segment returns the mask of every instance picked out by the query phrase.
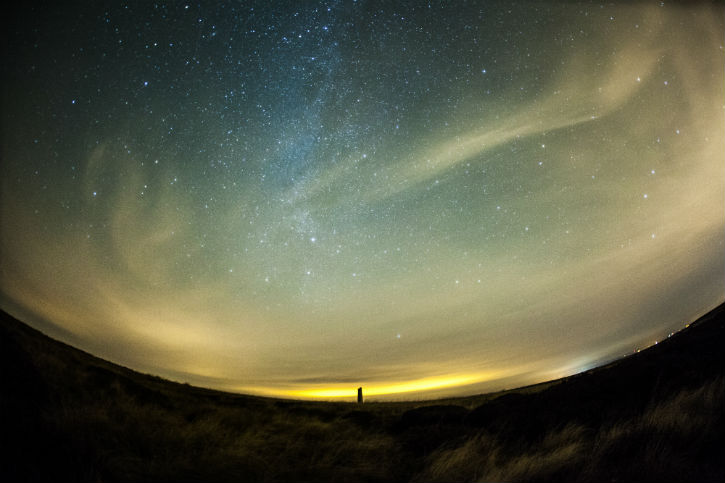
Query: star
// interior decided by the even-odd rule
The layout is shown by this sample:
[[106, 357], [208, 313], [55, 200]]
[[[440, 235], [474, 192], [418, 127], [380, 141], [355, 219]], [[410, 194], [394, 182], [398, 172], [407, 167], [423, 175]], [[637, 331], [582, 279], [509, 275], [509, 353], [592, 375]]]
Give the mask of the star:
[[[725, 281], [710, 267], [723, 265], [722, 149], [725, 133], [722, 56], [723, 22], [718, 8], [702, 1], [689, 6], [609, 5], [597, 15], [565, 2], [547, 2], [546, 22], [527, 2], [511, 1], [502, 12], [482, 10], [483, 2], [409, 6], [404, 15], [396, 9], [272, 2], [264, 8], [224, 1], [208, 4], [138, 2], [120, 10], [90, 2], [79, 24], [77, 12], [52, 2], [38, 16], [27, 10], [7, 32], [9, 58], [3, 71], [3, 161], [0, 165], [0, 245], [3, 251], [0, 296], [3, 310], [21, 307], [30, 320], [59, 337], [129, 367], [216, 388], [288, 396], [301, 380], [323, 380], [327, 390], [352, 377], [386, 387], [416, 379], [449, 377], [467, 383], [425, 393], [440, 396], [501, 389], [503, 373], [507, 384], [529, 384], [612, 358], [722, 302]], [[386, 355], [391, 333], [398, 340], [406, 332], [406, 344]]]

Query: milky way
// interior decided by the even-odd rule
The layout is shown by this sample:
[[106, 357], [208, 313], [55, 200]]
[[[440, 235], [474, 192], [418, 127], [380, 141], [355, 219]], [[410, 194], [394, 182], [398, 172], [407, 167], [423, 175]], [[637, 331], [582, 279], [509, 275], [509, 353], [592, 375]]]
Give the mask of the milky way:
[[26, 6], [7, 20], [3, 80], [0, 246], [2, 307], [53, 336], [112, 361], [180, 381], [228, 390], [280, 396], [354, 399], [358, 385], [378, 398], [412, 398], [472, 393], [537, 382], [578, 372], [649, 346], [725, 300], [725, 27], [722, 5], [635, 2], [634, 6], [567, 2], [380, 3], [360, 1], [327, 2], [155, 3], [143, 1]]

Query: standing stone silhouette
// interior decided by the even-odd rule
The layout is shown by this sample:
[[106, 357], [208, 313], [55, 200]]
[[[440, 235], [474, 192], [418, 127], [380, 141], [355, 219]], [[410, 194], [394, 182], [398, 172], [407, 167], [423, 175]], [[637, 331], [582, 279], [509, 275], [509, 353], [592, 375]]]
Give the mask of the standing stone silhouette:
[[359, 387], [357, 391], [357, 400], [358, 404], [364, 403], [363, 402], [363, 400], [362, 387]]

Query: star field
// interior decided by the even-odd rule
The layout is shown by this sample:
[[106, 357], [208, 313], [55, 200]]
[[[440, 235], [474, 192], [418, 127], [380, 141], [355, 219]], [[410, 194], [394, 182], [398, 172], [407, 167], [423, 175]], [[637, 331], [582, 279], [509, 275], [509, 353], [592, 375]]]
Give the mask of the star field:
[[28, 5], [7, 21], [3, 76], [0, 288], [2, 307], [47, 333], [114, 362], [181, 381], [228, 390], [294, 397], [353, 397], [359, 385], [375, 396], [398, 398], [471, 393], [536, 382], [577, 372], [648, 346], [725, 300], [725, 53], [722, 8], [716, 5], [477, 2], [453, 5], [434, 3], [382, 3], [350, 0], [324, 3], [268, 2], [76, 2], [72, 5]]

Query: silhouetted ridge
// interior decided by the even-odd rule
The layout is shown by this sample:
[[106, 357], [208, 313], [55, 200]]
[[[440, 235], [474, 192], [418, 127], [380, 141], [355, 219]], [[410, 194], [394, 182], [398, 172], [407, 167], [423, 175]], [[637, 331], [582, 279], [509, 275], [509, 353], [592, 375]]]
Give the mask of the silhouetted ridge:
[[394, 403], [326, 403], [271, 399], [227, 393], [170, 382], [115, 365], [51, 339], [4, 313], [0, 325], [0, 369], [3, 458], [0, 464], [2, 481], [314, 481], [385, 482], [412, 481], [723, 481], [725, 474], [720, 450], [725, 446], [725, 424], [721, 410], [725, 402], [725, 306], [720, 306], [686, 329], [640, 353], [575, 376], [505, 392], [447, 400]]

